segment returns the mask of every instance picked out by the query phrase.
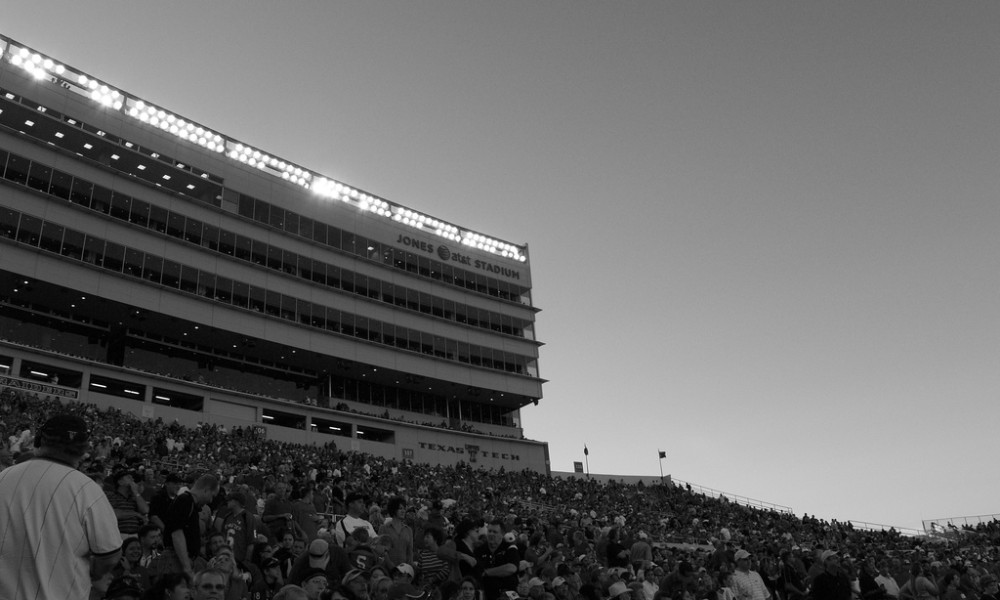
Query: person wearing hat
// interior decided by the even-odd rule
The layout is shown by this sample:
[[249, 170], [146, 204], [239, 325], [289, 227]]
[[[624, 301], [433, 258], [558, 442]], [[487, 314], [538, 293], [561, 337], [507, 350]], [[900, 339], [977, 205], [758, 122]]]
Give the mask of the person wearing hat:
[[811, 597], [815, 600], [851, 600], [853, 593], [850, 580], [841, 567], [841, 557], [835, 550], [827, 549], [821, 555], [821, 560], [825, 570], [813, 579], [811, 589]]
[[339, 521], [335, 525], [333, 529], [337, 544], [343, 548], [354, 530], [358, 528], [364, 528], [368, 531], [369, 539], [373, 539], [378, 535], [370, 522], [363, 518], [367, 513], [368, 497], [363, 493], [356, 491], [348, 494], [345, 502], [347, 509], [347, 514]]
[[325, 539], [320, 538], [312, 541], [305, 552], [296, 558], [289, 572], [288, 581], [293, 584], [300, 585], [307, 571], [319, 568], [325, 570], [328, 582], [339, 582], [352, 568], [347, 554], [343, 549], [331, 544]]
[[733, 574], [733, 590], [736, 595], [736, 600], [767, 600], [771, 598], [771, 594], [759, 573], [751, 569], [751, 553], [744, 549], [738, 549], [734, 555], [736, 568]]
[[145, 524], [149, 508], [147, 503], [140, 493], [139, 487], [130, 471], [120, 470], [113, 473], [109, 481], [110, 487], [107, 494], [117, 517], [119, 530], [123, 536], [135, 535], [141, 526]]
[[60, 413], [47, 420], [35, 436], [36, 449], [30, 459], [0, 472], [0, 545], [4, 550], [0, 555], [0, 598], [58, 598], [62, 600], [83, 600], [88, 599], [92, 575], [96, 580], [111, 571], [119, 559], [122, 540], [113, 509], [103, 489], [77, 468], [90, 446], [88, 426], [80, 416]]
[[139, 600], [143, 592], [133, 576], [126, 576], [115, 579], [111, 582], [104, 596], [104, 600]]
[[255, 599], [264, 599], [273, 597], [284, 585], [284, 579], [281, 570], [280, 561], [272, 557], [264, 560], [261, 564], [262, 577], [257, 577], [252, 581], [250, 589], [250, 598]]
[[349, 591], [356, 600], [368, 600], [369, 596], [368, 587], [368, 582], [365, 576], [365, 572], [360, 569], [352, 569], [341, 579], [341, 586], [345, 589]]
[[232, 491], [226, 497], [226, 507], [218, 512], [213, 522], [214, 529], [224, 535], [227, 543], [233, 550], [236, 557], [240, 560], [250, 561], [254, 542], [259, 541], [258, 536], [266, 536], [268, 530], [259, 517], [249, 512], [246, 508], [248, 501], [247, 495], [241, 491]]
[[314, 568], [307, 571], [304, 575], [300, 585], [306, 593], [309, 600], [319, 600], [322, 594], [329, 586], [329, 582], [327, 574], [325, 570], [321, 568]]
[[620, 581], [616, 581], [609, 586], [608, 591], [608, 596], [609, 600], [628, 600], [631, 596], [631, 591], [626, 583]]
[[391, 574], [394, 584], [390, 587], [388, 596], [389, 600], [402, 600], [409, 596], [410, 597], [418, 596], [421, 592], [413, 584], [416, 574], [415, 570], [412, 565], [406, 563], [402, 563], [395, 568]]

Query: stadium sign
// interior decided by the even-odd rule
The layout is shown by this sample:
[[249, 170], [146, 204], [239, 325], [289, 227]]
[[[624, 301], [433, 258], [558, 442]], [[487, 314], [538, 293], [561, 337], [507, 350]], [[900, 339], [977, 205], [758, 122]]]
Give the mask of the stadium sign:
[[436, 254], [443, 262], [454, 262], [480, 270], [518, 280], [520, 279], [520, 271], [497, 264], [474, 258], [468, 255], [453, 251], [445, 245], [436, 245], [405, 235], [399, 235], [396, 243], [431, 255]]
[[23, 391], [74, 399], [78, 399], [78, 391], [27, 379], [5, 376], [0, 376], [0, 388], [8, 388]]
[[418, 442], [419, 447], [424, 450], [467, 455], [469, 458], [469, 462], [477, 462], [478, 457], [515, 461], [521, 461], [520, 455], [507, 453], [497, 452], [482, 451], [479, 446], [472, 445], [458, 446], [453, 446], [434, 443]]

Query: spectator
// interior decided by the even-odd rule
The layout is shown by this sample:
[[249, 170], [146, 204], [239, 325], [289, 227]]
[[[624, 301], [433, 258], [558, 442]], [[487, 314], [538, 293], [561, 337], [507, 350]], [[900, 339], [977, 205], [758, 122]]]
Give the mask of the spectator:
[[246, 597], [249, 593], [247, 581], [250, 577], [245, 575], [238, 567], [232, 549], [227, 546], [222, 546], [208, 562], [208, 568], [217, 570], [226, 574], [227, 589], [225, 595], [225, 600], [240, 600]]
[[324, 538], [311, 541], [307, 551], [295, 560], [288, 577], [290, 582], [298, 585], [302, 582], [307, 572], [317, 569], [322, 569], [327, 575], [327, 581], [340, 582], [351, 568], [348, 557], [344, 550], [336, 546], [331, 546]]
[[284, 585], [284, 579], [279, 561], [273, 558], [269, 558], [262, 562], [261, 571], [261, 577], [256, 578], [252, 581], [250, 591], [250, 600], [270, 600]]
[[272, 540], [280, 540], [284, 531], [294, 531], [293, 507], [289, 497], [289, 485], [284, 482], [278, 482], [274, 488], [274, 495], [266, 501], [262, 518], [263, 522], [268, 526]]
[[813, 580], [811, 588], [811, 597], [815, 600], [851, 600], [852, 596], [851, 582], [841, 567], [841, 560], [839, 554], [833, 550], [826, 550], [821, 555], [821, 561], [824, 567], [824, 571], [818, 574]]
[[371, 523], [361, 517], [367, 514], [368, 497], [364, 493], [358, 492], [352, 492], [347, 497], [346, 501], [347, 511], [347, 515], [335, 524], [334, 529], [334, 533], [336, 541], [341, 547], [346, 547], [347, 541], [356, 528], [364, 528], [368, 533], [370, 539], [375, 538], [377, 534]]
[[516, 545], [505, 540], [502, 521], [495, 519], [488, 524], [486, 538], [487, 542], [476, 550], [477, 571], [484, 590], [486, 600], [496, 600], [504, 591], [514, 591], [517, 586], [517, 575], [520, 556]]
[[138, 536], [141, 551], [140, 566], [145, 569], [148, 569], [153, 561], [158, 557], [162, 548], [162, 530], [156, 525], [150, 523], [139, 529]]
[[164, 543], [165, 547], [155, 570], [157, 574], [173, 572], [185, 572], [197, 584], [194, 575], [201, 545], [201, 525], [199, 515], [200, 507], [210, 503], [219, 490], [219, 481], [217, 477], [208, 474], [198, 477], [191, 489], [178, 495], [171, 504], [166, 516], [166, 526], [164, 530]]
[[110, 571], [118, 561], [122, 541], [112, 507], [101, 487], [77, 469], [89, 446], [89, 431], [86, 423], [79, 415], [59, 414], [47, 420], [37, 434], [33, 458], [0, 472], [0, 545], [4, 550], [0, 555], [0, 598], [57, 598], [61, 600], [84, 600], [88, 595], [92, 577], [98, 579]]
[[159, 577], [155, 583], [142, 595], [142, 600], [189, 600], [191, 592], [190, 590], [191, 582], [184, 573], [170, 573]]
[[437, 587], [446, 581], [451, 571], [451, 565], [439, 555], [439, 550], [444, 541], [444, 535], [442, 531], [434, 527], [425, 529], [423, 548], [419, 551], [418, 564], [421, 585]]
[[245, 509], [248, 502], [246, 493], [239, 491], [233, 491], [226, 496], [226, 507], [218, 512], [213, 524], [216, 531], [222, 533], [227, 544], [232, 548], [235, 555], [240, 560], [250, 561], [253, 546], [258, 540], [258, 535], [267, 536], [267, 530], [259, 518]]
[[879, 572], [875, 579], [876, 584], [880, 586], [885, 593], [886, 597], [891, 600], [896, 600], [899, 596], [900, 589], [898, 583], [892, 575], [889, 569], [889, 561], [883, 560], [878, 563]]
[[379, 527], [378, 535], [388, 537], [391, 542], [388, 558], [393, 564], [412, 563], [414, 558], [414, 548], [413, 531], [404, 519], [407, 507], [405, 499], [399, 496], [394, 496], [388, 501], [387, 512], [390, 519]]
[[326, 571], [320, 567], [306, 571], [302, 579], [301, 586], [306, 593], [308, 600], [319, 600], [322, 593], [326, 590], [329, 585]]
[[192, 600], [225, 600], [228, 587], [227, 582], [227, 574], [219, 570], [210, 568], [198, 571], [194, 579]]
[[759, 573], [750, 568], [751, 553], [741, 548], [734, 555], [736, 566], [732, 579], [736, 600], [768, 600], [771, 595]]
[[141, 496], [139, 487], [131, 473], [123, 469], [114, 473], [109, 480], [111, 487], [107, 493], [108, 498], [112, 505], [117, 519], [119, 530], [122, 535], [135, 535], [141, 526], [145, 524], [149, 508], [145, 499]]
[[165, 481], [160, 490], [156, 492], [149, 503], [149, 522], [156, 525], [162, 530], [165, 526], [165, 517], [170, 505], [178, 493], [182, 482], [178, 475], [171, 473], [166, 476]]

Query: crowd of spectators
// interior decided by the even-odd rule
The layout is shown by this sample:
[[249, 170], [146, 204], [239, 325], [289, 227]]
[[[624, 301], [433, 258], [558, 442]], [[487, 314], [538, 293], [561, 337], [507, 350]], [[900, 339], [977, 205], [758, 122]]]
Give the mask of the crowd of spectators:
[[0, 398], [0, 468], [30, 457], [35, 433], [49, 415], [68, 412], [85, 419], [91, 431], [91, 449], [78, 468], [106, 489], [123, 539], [120, 564], [92, 585], [91, 598], [210, 598], [241, 599], [298, 598], [352, 600], [488, 600], [526, 598], [533, 600], [896, 600], [997, 600], [996, 576], [1000, 573], [1000, 522], [987, 523], [935, 537], [905, 536], [894, 530], [866, 531], [842, 522], [749, 507], [679, 487], [552, 477], [531, 471], [479, 470], [469, 465], [445, 466], [411, 463], [338, 449], [334, 444], [311, 446], [265, 440], [260, 430], [204, 424], [191, 428], [81, 403], [64, 403], [7, 390]]

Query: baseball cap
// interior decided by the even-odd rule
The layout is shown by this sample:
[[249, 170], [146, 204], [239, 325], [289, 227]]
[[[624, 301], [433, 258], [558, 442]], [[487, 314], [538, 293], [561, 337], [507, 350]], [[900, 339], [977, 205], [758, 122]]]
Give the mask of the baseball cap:
[[42, 426], [40, 430], [41, 436], [47, 440], [55, 443], [70, 444], [85, 444], [89, 438], [89, 431], [86, 423], [80, 416], [66, 413], [56, 415], [48, 419]]
[[126, 597], [133, 597], [138, 599], [142, 595], [142, 591], [137, 585], [132, 577], [125, 576], [114, 579], [109, 586], [104, 598], [109, 599], [116, 599]]
[[364, 576], [364, 572], [359, 569], [351, 569], [346, 573], [342, 579], [341, 584], [346, 585], [351, 581]]
[[262, 568], [265, 569], [276, 567], [280, 567], [281, 562], [277, 559], [272, 557], [265, 560], [262, 564]]
[[316, 577], [321, 576], [326, 579], [328, 579], [328, 576], [324, 568], [311, 568], [305, 572], [301, 580], [302, 583], [308, 582], [310, 580]]
[[734, 559], [737, 560], [748, 559], [751, 555], [751, 553], [744, 549], [740, 549], [735, 552]]
[[406, 563], [402, 563], [396, 567], [396, 571], [408, 575], [414, 578], [415, 574], [413, 567]]
[[619, 581], [614, 583], [609, 586], [609, 597], [614, 598], [618, 596], [626, 593], [630, 593], [628, 586], [623, 582]]
[[567, 583], [567, 579], [558, 576], [554, 578], [552, 582], [553, 588], [555, 588]]

